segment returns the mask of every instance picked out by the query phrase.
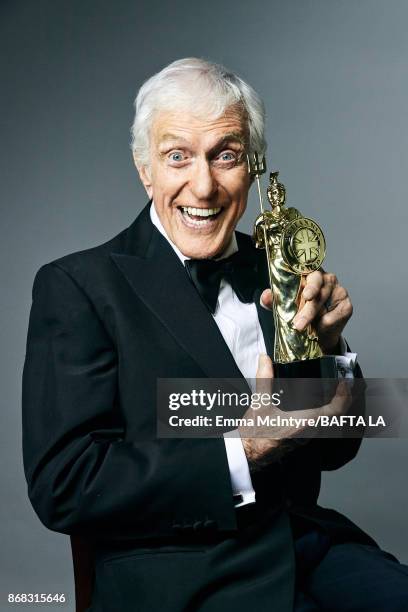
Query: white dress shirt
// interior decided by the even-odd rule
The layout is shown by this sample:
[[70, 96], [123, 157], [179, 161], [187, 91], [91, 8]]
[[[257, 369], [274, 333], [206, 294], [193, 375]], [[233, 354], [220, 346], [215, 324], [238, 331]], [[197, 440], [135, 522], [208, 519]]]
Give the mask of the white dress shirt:
[[[259, 354], [267, 352], [262, 331], [259, 320], [255, 303], [246, 304], [240, 301], [229, 283], [222, 279], [220, 287], [216, 309], [213, 317], [240, 371], [252, 387], [255, 381]], [[253, 488], [246, 456], [242, 442], [237, 431], [224, 434], [224, 438], [228, 463], [231, 477], [232, 490], [234, 495], [240, 495], [242, 499], [236, 507], [255, 502], [255, 492]], [[170, 240], [158, 216], [153, 201], [150, 208], [151, 221], [170, 244], [183, 264], [188, 257], [184, 256], [174, 243]], [[342, 376], [351, 376], [356, 356], [354, 353], [347, 353], [345, 342], [341, 338], [343, 356], [339, 358]], [[237, 240], [234, 232], [228, 246], [220, 258], [228, 257], [238, 250]]]

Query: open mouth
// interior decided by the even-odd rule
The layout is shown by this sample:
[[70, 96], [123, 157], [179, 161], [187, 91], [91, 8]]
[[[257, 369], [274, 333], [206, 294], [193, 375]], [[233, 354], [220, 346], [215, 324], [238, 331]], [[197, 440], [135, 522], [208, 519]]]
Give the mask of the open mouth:
[[179, 206], [178, 209], [181, 213], [183, 219], [188, 225], [192, 225], [198, 227], [202, 227], [210, 224], [216, 220], [221, 214], [223, 209], [221, 207], [211, 208], [200, 208], [184, 206]]

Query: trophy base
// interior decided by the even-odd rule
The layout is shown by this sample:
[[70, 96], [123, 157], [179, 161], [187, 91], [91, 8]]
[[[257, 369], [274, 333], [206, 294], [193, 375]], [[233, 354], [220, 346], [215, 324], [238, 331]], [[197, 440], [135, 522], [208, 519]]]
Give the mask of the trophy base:
[[338, 378], [337, 366], [335, 356], [328, 355], [316, 358], [304, 360], [300, 360], [287, 363], [274, 363], [273, 365], [275, 378]]
[[274, 377], [279, 380], [279, 388], [284, 399], [281, 408], [284, 411], [305, 410], [322, 406], [330, 402], [335, 394], [338, 383], [338, 374], [336, 360], [334, 356], [324, 356], [318, 358], [307, 360], [301, 360], [288, 363], [274, 363]]

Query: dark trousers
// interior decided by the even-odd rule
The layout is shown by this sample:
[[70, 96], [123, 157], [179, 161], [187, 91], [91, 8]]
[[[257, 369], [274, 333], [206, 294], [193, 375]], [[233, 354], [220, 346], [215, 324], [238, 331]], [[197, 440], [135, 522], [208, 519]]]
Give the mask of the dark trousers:
[[352, 542], [333, 543], [327, 535], [319, 528], [302, 525], [300, 530], [295, 518], [291, 520], [295, 539], [296, 579], [295, 612], [408, 612], [408, 566], [399, 563], [393, 555], [374, 546]]
[[210, 544], [163, 545], [156, 549], [140, 548], [134, 549], [127, 544], [118, 543], [118, 550], [99, 551], [96, 569], [96, 580], [90, 612], [264, 612], [408, 612], [408, 567], [402, 565], [391, 555], [376, 547], [354, 542], [336, 542], [317, 524], [285, 512], [266, 513], [256, 508], [244, 507], [237, 511], [238, 533], [229, 538]]

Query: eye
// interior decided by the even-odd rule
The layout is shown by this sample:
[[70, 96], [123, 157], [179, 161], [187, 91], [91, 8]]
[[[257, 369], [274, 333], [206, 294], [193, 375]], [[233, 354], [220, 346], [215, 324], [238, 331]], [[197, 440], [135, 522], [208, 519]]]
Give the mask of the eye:
[[226, 161], [224, 162], [233, 161], [236, 159], [236, 155], [234, 152], [230, 151], [223, 151], [219, 157], [221, 161]]
[[237, 152], [230, 150], [225, 150], [218, 154], [214, 161], [216, 165], [229, 168], [237, 164], [239, 156]]
[[173, 162], [178, 163], [182, 162], [184, 160], [184, 156], [182, 152], [178, 151], [173, 151], [175, 152], [171, 152], [168, 158], [169, 160]]

